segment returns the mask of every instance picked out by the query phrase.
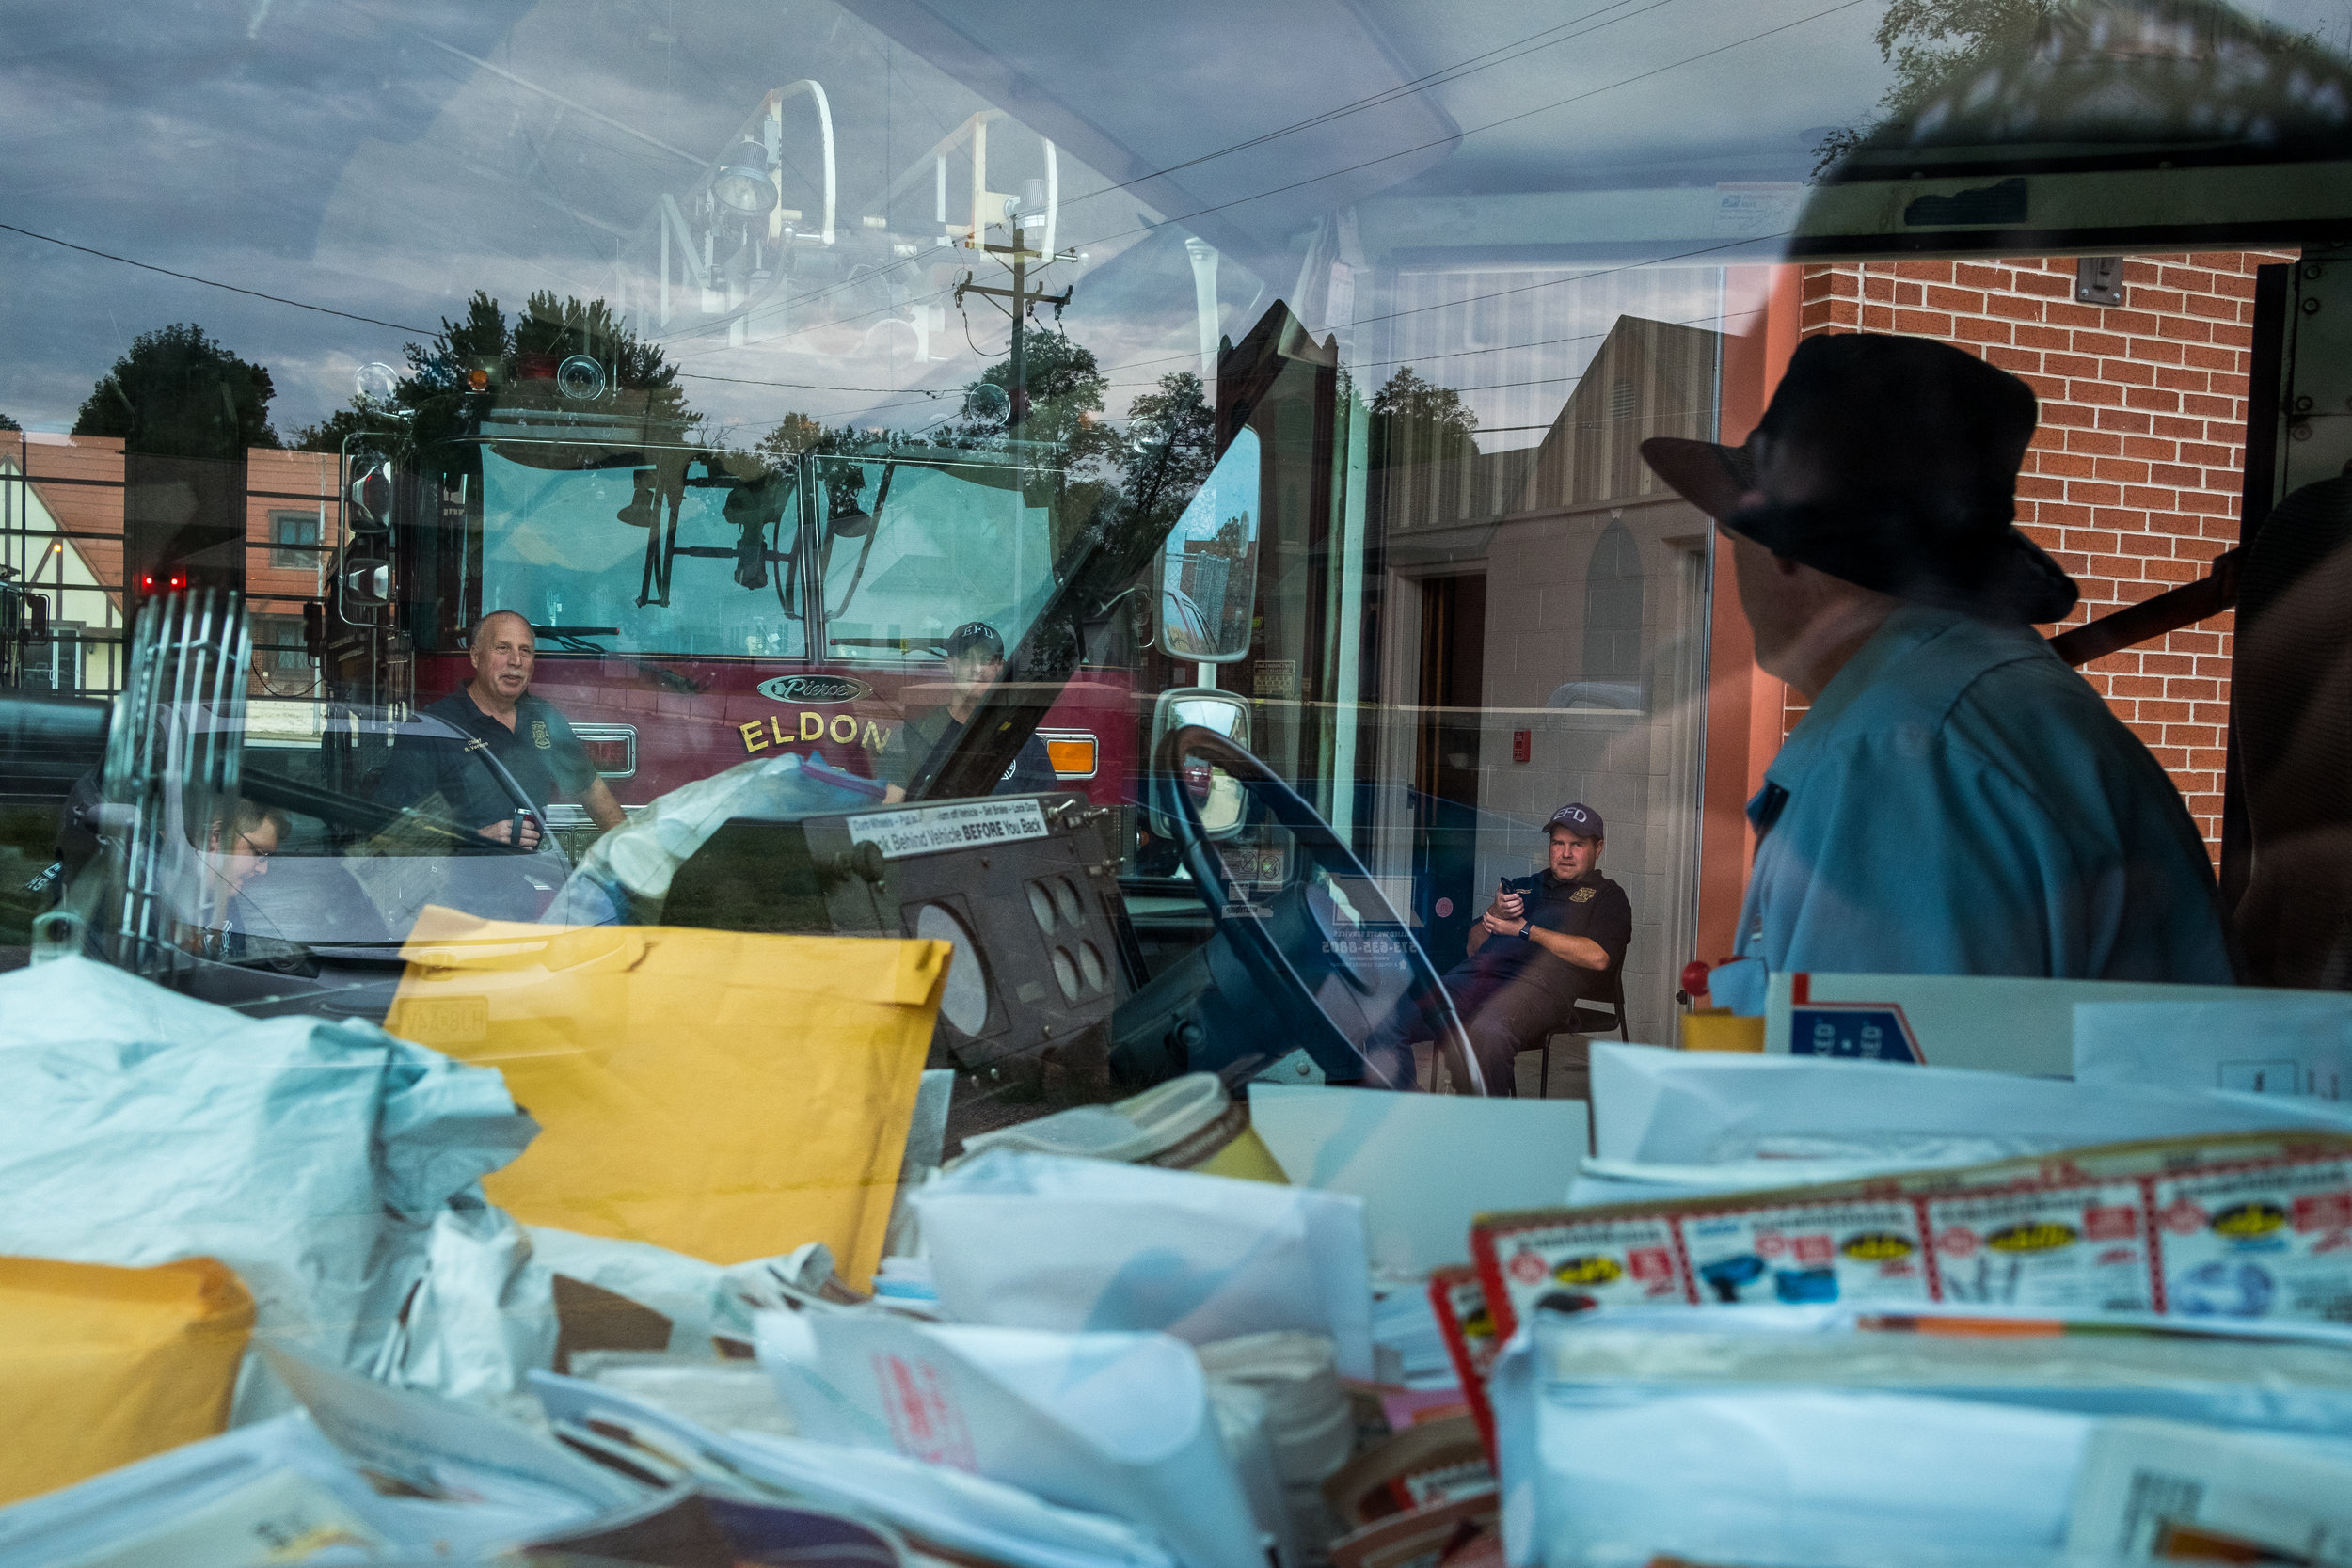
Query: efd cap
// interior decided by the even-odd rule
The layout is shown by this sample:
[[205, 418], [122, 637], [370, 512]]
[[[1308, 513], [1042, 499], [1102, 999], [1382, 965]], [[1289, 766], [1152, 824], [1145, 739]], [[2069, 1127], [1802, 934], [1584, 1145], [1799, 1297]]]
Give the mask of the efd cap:
[[962, 625], [950, 634], [945, 645], [945, 657], [955, 657], [976, 647], [985, 647], [1000, 660], [1004, 655], [1004, 644], [1000, 634], [989, 624], [977, 621]]
[[1597, 839], [1605, 838], [1602, 819], [1598, 813], [1580, 801], [1561, 806], [1548, 820], [1544, 827], [1547, 836], [1552, 829], [1565, 828], [1576, 835]]

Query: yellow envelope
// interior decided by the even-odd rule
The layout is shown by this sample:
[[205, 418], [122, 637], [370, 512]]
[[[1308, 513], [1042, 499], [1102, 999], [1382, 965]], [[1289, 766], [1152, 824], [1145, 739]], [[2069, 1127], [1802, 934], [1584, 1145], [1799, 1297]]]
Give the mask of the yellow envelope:
[[0, 1256], [0, 1412], [7, 1412], [8, 1433], [0, 1443], [0, 1505], [38, 1495], [224, 1431], [236, 1377], [254, 1323], [254, 1302], [230, 1269], [207, 1258], [140, 1269]]
[[660, 927], [556, 927], [490, 922], [436, 907], [423, 912], [403, 950], [408, 968], [385, 1027], [392, 1034], [503, 1073], [512, 1096], [544, 1129], [518, 1159], [484, 1180], [488, 1196], [524, 1222], [648, 1243], [723, 1264], [783, 1253], [810, 1241], [828, 1243], [845, 1281], [866, 1290], [879, 1257], [951, 948], [935, 941], [785, 936]]

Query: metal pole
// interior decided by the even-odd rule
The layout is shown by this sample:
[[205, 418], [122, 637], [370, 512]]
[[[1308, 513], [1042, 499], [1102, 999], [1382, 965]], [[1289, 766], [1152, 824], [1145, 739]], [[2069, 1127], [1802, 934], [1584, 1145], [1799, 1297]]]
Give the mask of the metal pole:
[[1026, 308], [1025, 230], [1019, 225], [1026, 217], [1023, 214], [1012, 231], [1012, 319], [1009, 371], [1010, 411], [1007, 427], [1020, 423], [1026, 411], [1026, 402], [1024, 339], [1024, 319]]

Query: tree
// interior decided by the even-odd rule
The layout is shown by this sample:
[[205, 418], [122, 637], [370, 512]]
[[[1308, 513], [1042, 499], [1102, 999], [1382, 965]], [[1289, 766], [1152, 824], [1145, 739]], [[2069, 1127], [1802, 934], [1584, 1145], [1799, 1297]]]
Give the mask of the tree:
[[1994, 58], [2021, 56], [2033, 47], [2060, 8], [2061, 0], [1891, 0], [1873, 38], [1882, 57], [1894, 71], [1894, 80], [1881, 97], [1873, 123], [1835, 128], [1816, 147], [1815, 175], [1822, 174], [1886, 125], [1898, 123]]
[[267, 421], [274, 388], [269, 372], [234, 355], [195, 324], [176, 324], [139, 335], [79, 408], [72, 435], [122, 437], [128, 451], [165, 456], [230, 458], [252, 447], [278, 448], [281, 442]]
[[1398, 370], [1372, 398], [1369, 463], [1375, 467], [1446, 461], [1477, 456], [1475, 412], [1463, 404], [1457, 391], [1429, 383], [1407, 365]]
[[303, 450], [338, 451], [349, 434], [399, 432], [421, 451], [442, 451], [451, 465], [463, 465], [464, 456], [446, 443], [478, 431], [484, 419], [500, 410], [559, 413], [572, 405], [555, 392], [551, 373], [565, 356], [583, 353], [606, 367], [613, 393], [589, 406], [635, 419], [638, 438], [651, 445], [688, 442], [701, 420], [676, 386], [677, 372], [660, 345], [644, 342], [613, 318], [606, 302], [534, 292], [510, 324], [498, 300], [478, 290], [459, 319], [445, 318], [431, 343], [404, 345], [408, 373], [399, 382], [388, 407], [358, 400], [296, 434]]
[[0, 413], [0, 431], [21, 432], [23, 427], [15, 419], [4, 413]]
[[2348, 80], [2341, 59], [2314, 31], [2295, 32], [2213, 0], [1890, 0], [1874, 40], [1894, 76], [1868, 120], [1831, 131], [1816, 147], [1816, 177], [1868, 146], [1910, 144], [1914, 136], [2009, 142], [2020, 135], [2043, 143], [2141, 142], [2161, 130], [2197, 143], [2341, 138], [2342, 98]]
[[324, 420], [296, 428], [289, 444], [294, 451], [340, 452], [347, 436], [358, 433], [384, 430], [386, 423], [386, 415], [374, 405], [355, 398], [352, 404], [335, 411]]
[[787, 413], [753, 449], [755, 452], [780, 465], [790, 461], [805, 451], [816, 450], [830, 450], [847, 436], [847, 430], [830, 430], [816, 419], [803, 413], [795, 411]]

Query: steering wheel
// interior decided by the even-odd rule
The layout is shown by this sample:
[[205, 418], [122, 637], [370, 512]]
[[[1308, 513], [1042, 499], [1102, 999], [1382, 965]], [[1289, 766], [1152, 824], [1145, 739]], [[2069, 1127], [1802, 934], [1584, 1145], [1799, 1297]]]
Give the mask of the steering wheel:
[[[1407, 997], [1435, 1028], [1435, 1056], [1460, 1093], [1487, 1093], [1457, 1013], [1435, 969], [1352, 850], [1309, 803], [1253, 754], [1213, 729], [1190, 725], [1167, 734], [1154, 756], [1153, 787], [1165, 795], [1182, 858], [1216, 924], [1212, 944], [1228, 950], [1244, 974], [1216, 974], [1216, 1030], [1189, 1042], [1187, 1069], [1250, 1073], [1302, 1049], [1330, 1080], [1402, 1088], [1393, 1065], [1373, 1061], [1362, 1049], [1368, 1036]], [[1240, 879], [1208, 827], [1185, 769], [1223, 769], [1243, 793], [1242, 827], [1261, 833], [1240, 851], [1253, 874]]]

